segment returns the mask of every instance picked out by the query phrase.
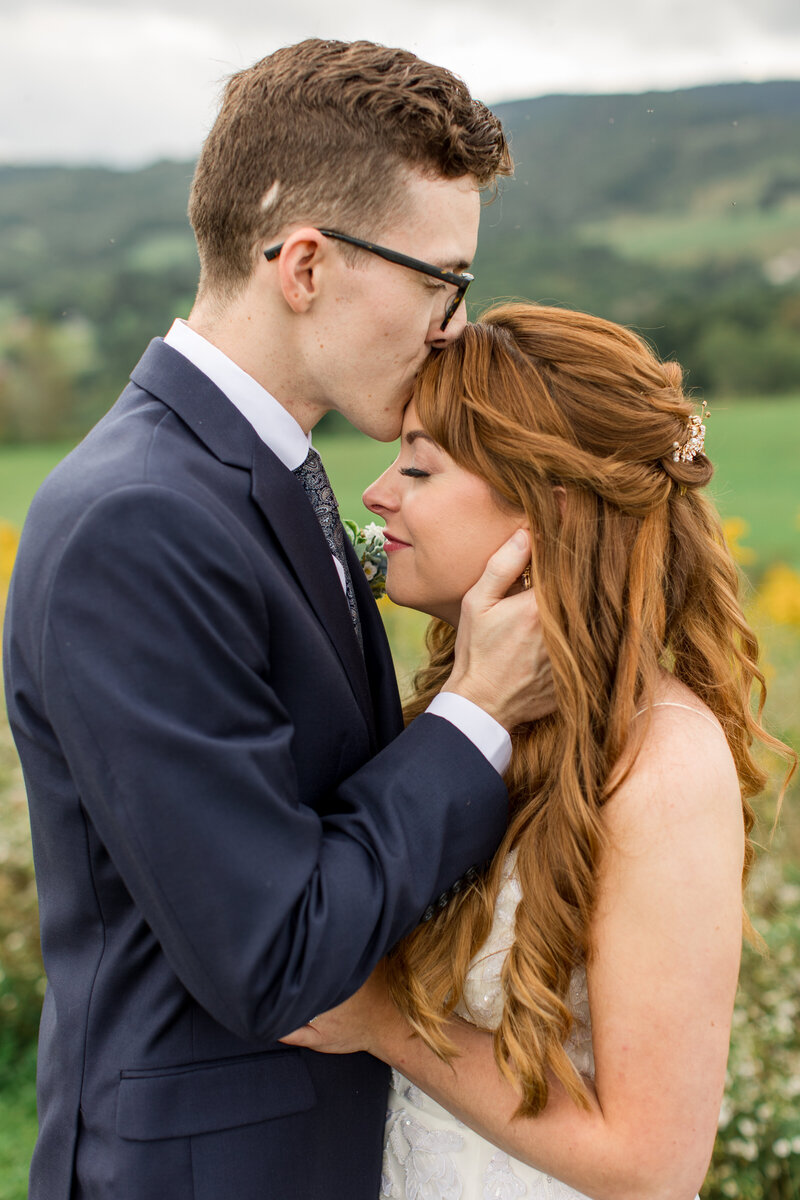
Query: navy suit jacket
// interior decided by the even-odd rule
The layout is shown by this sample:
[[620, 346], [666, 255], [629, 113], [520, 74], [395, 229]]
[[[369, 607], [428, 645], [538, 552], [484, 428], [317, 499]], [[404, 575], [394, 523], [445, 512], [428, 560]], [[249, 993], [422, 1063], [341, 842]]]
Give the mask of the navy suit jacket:
[[351, 565], [363, 626], [365, 655], [359, 651], [331, 555], [304, 491], [222, 393], [179, 353], [155, 340], [116, 405], [39, 489], [24, 529], [7, 607], [4, 656], [9, 714], [28, 787], [48, 986], [42, 1013], [38, 1086], [40, 1133], [31, 1170], [31, 1200], [269, 1200], [377, 1200], [387, 1068], [367, 1055], [325, 1056], [276, 1044], [276, 1039], [354, 992], [380, 958], [470, 866], [492, 855], [506, 822], [506, 793], [501, 779], [466, 737], [438, 716], [421, 716], [405, 731], [380, 617], [354, 556]]

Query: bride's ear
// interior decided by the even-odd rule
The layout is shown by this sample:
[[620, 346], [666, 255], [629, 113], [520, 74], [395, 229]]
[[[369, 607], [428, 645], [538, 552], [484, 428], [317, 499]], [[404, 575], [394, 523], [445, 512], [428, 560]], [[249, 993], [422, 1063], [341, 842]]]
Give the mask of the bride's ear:
[[557, 484], [553, 486], [553, 493], [557, 502], [562, 520], [564, 515], [566, 502], [566, 488], [562, 485]]

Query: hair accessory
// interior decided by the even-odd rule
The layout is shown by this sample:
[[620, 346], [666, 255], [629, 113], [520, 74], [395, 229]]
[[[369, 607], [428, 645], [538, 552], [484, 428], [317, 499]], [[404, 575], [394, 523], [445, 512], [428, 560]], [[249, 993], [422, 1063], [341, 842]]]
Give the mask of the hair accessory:
[[703, 420], [711, 414], [707, 411], [707, 402], [703, 401], [700, 415], [695, 414], [690, 417], [687, 424], [686, 440], [682, 446], [677, 440], [673, 444], [673, 462], [692, 462], [696, 455], [704, 451], [706, 427]]
[[529, 563], [524, 569], [521, 576], [523, 588], [525, 590], [530, 590], [532, 586], [531, 568]]

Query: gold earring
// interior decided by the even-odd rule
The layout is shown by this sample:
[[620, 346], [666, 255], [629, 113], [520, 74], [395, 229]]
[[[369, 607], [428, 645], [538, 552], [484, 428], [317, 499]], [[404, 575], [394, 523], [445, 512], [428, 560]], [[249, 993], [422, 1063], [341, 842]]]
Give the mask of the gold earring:
[[532, 586], [531, 571], [530, 563], [528, 564], [523, 571], [521, 578], [522, 578], [523, 590], [530, 590]]

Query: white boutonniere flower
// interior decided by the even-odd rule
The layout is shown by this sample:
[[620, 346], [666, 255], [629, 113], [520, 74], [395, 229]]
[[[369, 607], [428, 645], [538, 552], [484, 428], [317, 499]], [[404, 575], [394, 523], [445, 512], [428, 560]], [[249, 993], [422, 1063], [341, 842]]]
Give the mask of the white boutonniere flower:
[[383, 548], [385, 537], [383, 528], [375, 523], [370, 523], [361, 528], [353, 520], [343, 520], [343, 526], [359, 558], [373, 595], [376, 600], [380, 599], [385, 593], [387, 556]]

